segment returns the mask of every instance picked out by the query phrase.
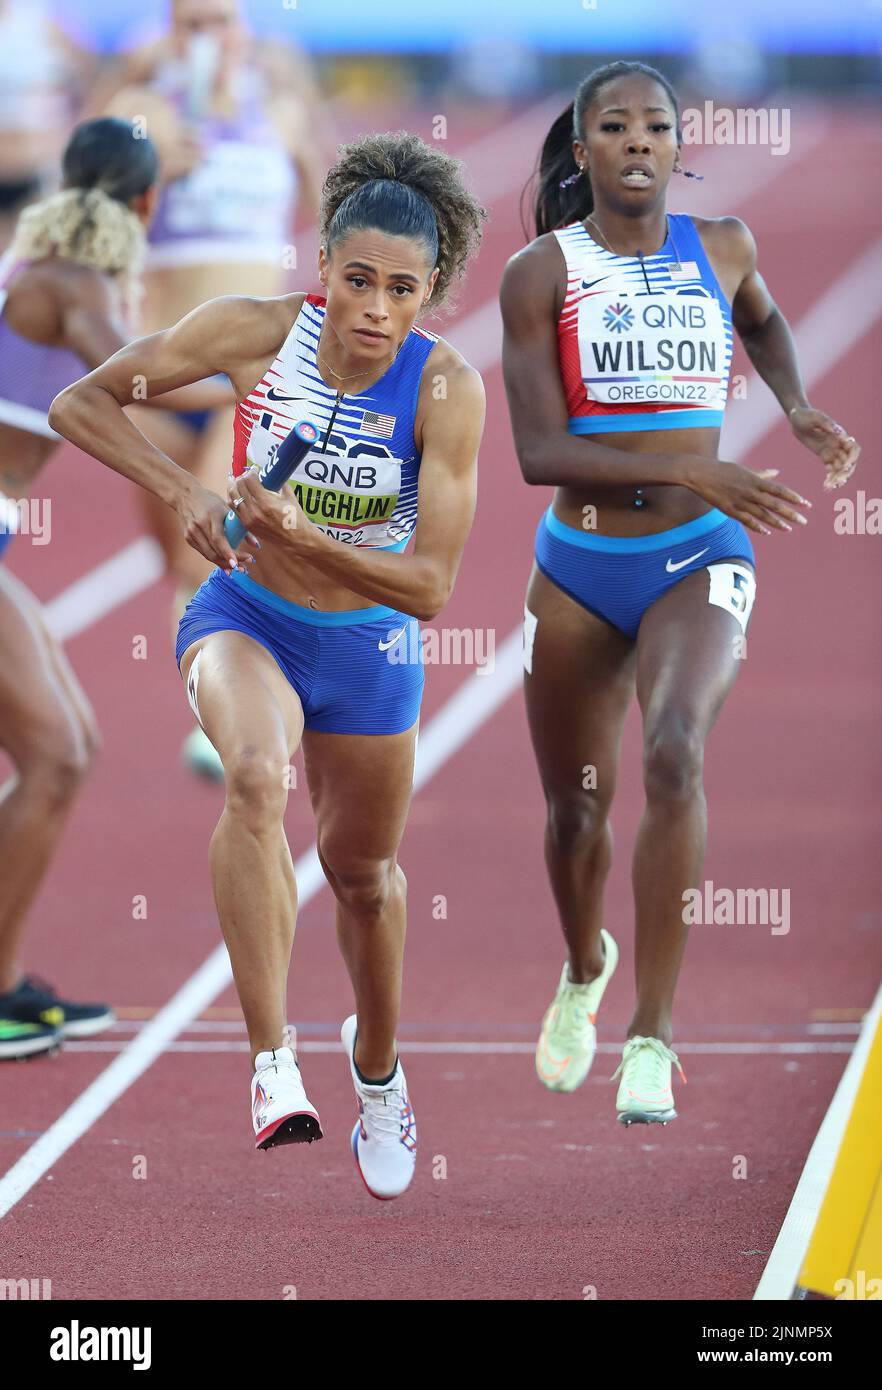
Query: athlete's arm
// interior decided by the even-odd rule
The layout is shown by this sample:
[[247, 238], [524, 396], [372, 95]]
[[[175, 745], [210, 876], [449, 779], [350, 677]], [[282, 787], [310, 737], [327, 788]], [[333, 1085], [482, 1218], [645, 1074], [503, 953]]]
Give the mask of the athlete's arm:
[[332, 119], [307, 54], [295, 45], [260, 43], [258, 50], [259, 58], [269, 86], [267, 108], [288, 154], [297, 169], [307, 206], [312, 213], [319, 210], [324, 172], [335, 160], [334, 143], [328, 135]]
[[268, 104], [268, 111], [278, 131], [286, 152], [297, 171], [305, 205], [312, 214], [320, 210], [324, 171], [333, 159], [325, 159], [314, 120], [300, 99], [289, 92], [272, 97]]
[[758, 474], [739, 465], [697, 455], [630, 452], [613, 448], [586, 436], [574, 436], [567, 431], [568, 416], [558, 361], [556, 283], [560, 270], [560, 252], [553, 236], [540, 238], [510, 260], [504, 273], [500, 298], [504, 325], [503, 369], [517, 455], [525, 481], [531, 484], [588, 488], [608, 486], [683, 485], [754, 530], [766, 531], [765, 521], [788, 530], [787, 520], [798, 519], [793, 506], [805, 505], [804, 498], [771, 480], [772, 474]]
[[154, 493], [177, 510], [188, 542], [215, 564], [230, 565], [236, 557], [222, 532], [227, 505], [147, 440], [122, 409], [140, 399], [141, 389], [150, 398], [221, 372], [234, 376], [240, 366], [270, 354], [284, 337], [283, 306], [278, 321], [272, 310], [275, 304], [228, 295], [198, 307], [175, 326], [127, 345], [102, 365], [56, 396], [47, 416], [51, 428], [118, 473]]
[[757, 267], [757, 251], [754, 239], [747, 226], [736, 217], [717, 219], [711, 234], [721, 243], [722, 254], [738, 267], [740, 279], [732, 304], [733, 323], [757, 372], [773, 392], [785, 413], [797, 438], [821, 458], [827, 470], [825, 488], [841, 487], [854, 470], [861, 449], [854, 439], [827, 414], [810, 406], [801, 378], [795, 342], [787, 321], [773, 300]]
[[450, 597], [474, 515], [476, 500], [477, 456], [484, 425], [485, 399], [481, 376], [448, 347], [448, 355], [431, 353], [431, 381], [440, 373], [446, 378], [446, 400], [430, 399], [423, 427], [418, 490], [418, 522], [411, 556], [358, 547], [331, 539], [311, 523], [290, 495], [283, 500], [263, 488], [253, 473], [237, 478], [231, 492], [246, 499], [239, 511], [240, 519], [259, 536], [263, 533], [283, 541], [291, 556], [304, 559], [332, 579], [375, 601], [427, 621], [435, 617]]

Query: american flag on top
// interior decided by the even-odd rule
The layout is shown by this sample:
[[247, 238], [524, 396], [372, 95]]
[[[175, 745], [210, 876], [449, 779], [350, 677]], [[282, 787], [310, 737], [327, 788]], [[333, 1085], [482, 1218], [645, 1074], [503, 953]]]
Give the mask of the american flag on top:
[[369, 411], [365, 411], [359, 428], [363, 433], [385, 438], [392, 438], [396, 422], [396, 416]]

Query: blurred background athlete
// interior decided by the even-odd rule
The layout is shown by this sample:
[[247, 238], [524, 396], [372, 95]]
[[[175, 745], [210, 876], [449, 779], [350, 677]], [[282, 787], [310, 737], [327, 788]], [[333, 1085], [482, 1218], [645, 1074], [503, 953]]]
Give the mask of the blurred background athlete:
[[[158, 207], [149, 235], [142, 331], [151, 333], [173, 325], [196, 306], [226, 293], [273, 296], [289, 288], [295, 217], [301, 203], [313, 214], [318, 209], [323, 165], [322, 101], [307, 58], [294, 46], [255, 40], [244, 28], [238, 0], [172, 0], [169, 32], [154, 43], [129, 54], [103, 90], [109, 113], [144, 124], [159, 153], [161, 188]], [[137, 424], [152, 442], [217, 493], [225, 492], [233, 418], [231, 405], [224, 409], [168, 414], [154, 410]], [[139, 489], [139, 499], [178, 586], [173, 613], [174, 631], [186, 604], [210, 571], [208, 565], [184, 540], [172, 512], [150, 494]], [[223, 775], [216, 752], [198, 725], [185, 745], [185, 756], [193, 768], [215, 778]]]
[[8, 246], [18, 214], [26, 204], [53, 190], [61, 152], [89, 84], [98, 66], [98, 57], [76, 44], [53, 20], [49, 5], [42, 0], [0, 0], [0, 249]]
[[[136, 139], [128, 122], [107, 118], [82, 123], [72, 134], [62, 159], [63, 190], [26, 208], [0, 269], [0, 552], [10, 545], [35, 478], [61, 442], [46, 420], [48, 408], [56, 393], [95, 367], [127, 342], [144, 248], [144, 233], [157, 199], [157, 155], [149, 139]], [[83, 777], [97, 748], [98, 734], [90, 705], [61, 647], [48, 629], [39, 604], [29, 590], [0, 564], [0, 745], [13, 761], [14, 774], [0, 790], [0, 1059], [55, 1049], [65, 1035], [82, 1036], [108, 1028], [114, 1017], [106, 1004], [75, 1004], [18, 966], [28, 909], [38, 892]], [[168, 400], [184, 409], [228, 396], [229, 388], [208, 383], [187, 388]]]

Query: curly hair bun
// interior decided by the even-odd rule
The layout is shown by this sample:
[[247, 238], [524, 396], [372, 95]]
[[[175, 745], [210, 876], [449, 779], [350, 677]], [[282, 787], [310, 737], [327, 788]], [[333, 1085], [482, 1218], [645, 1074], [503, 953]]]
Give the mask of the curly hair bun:
[[467, 263], [479, 248], [486, 211], [463, 185], [460, 161], [431, 147], [418, 136], [405, 131], [371, 135], [339, 147], [339, 158], [324, 180], [320, 221], [321, 240], [327, 251], [355, 229], [369, 229], [423, 240], [432, 269], [437, 266], [439, 272], [432, 298], [433, 309], [450, 303], [452, 285], [463, 276]]

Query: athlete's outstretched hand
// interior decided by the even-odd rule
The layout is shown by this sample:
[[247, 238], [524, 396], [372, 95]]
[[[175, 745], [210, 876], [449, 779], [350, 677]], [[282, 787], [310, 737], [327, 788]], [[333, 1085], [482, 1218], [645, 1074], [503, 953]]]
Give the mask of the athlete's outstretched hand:
[[177, 510], [187, 542], [208, 560], [227, 569], [236, 568], [240, 562], [253, 563], [252, 547], [259, 544], [253, 536], [248, 533], [236, 551], [231, 547], [224, 532], [224, 521], [229, 509], [228, 505], [212, 491], [194, 483], [193, 487], [188, 489], [177, 505]]
[[769, 526], [792, 531], [791, 521], [805, 525], [807, 518], [795, 508], [809, 508], [811, 503], [789, 488], [773, 481], [778, 475], [778, 470], [753, 471], [739, 464], [701, 457], [689, 459], [688, 486], [701, 497], [750, 529], [763, 534], [770, 534]]
[[844, 428], [823, 412], [807, 405], [794, 407], [789, 416], [792, 431], [798, 440], [821, 458], [827, 472], [823, 485], [826, 490], [832, 490], [842, 486], [854, 472], [861, 450], [854, 437], [847, 434]]

